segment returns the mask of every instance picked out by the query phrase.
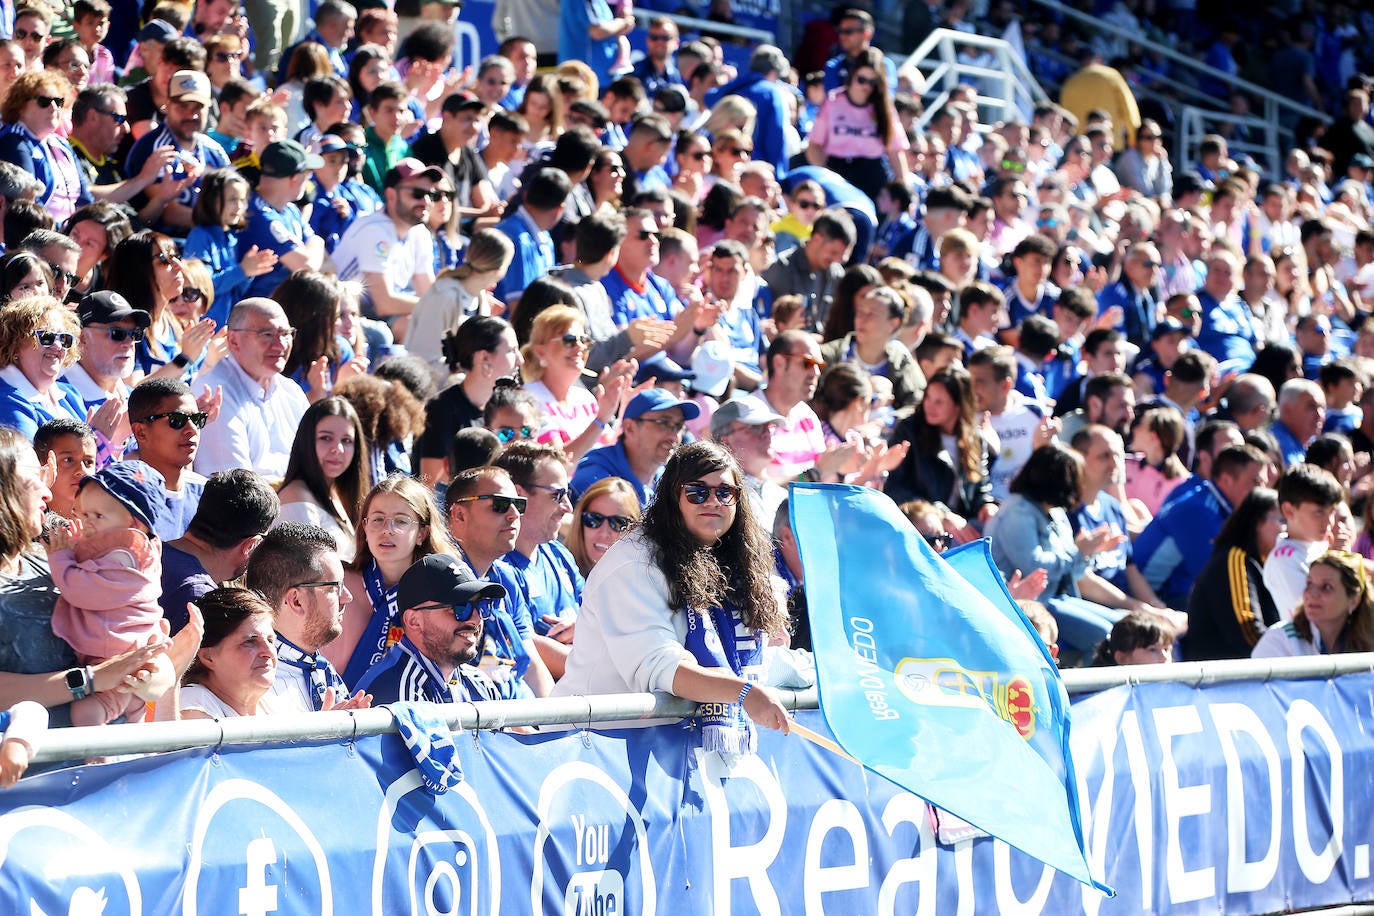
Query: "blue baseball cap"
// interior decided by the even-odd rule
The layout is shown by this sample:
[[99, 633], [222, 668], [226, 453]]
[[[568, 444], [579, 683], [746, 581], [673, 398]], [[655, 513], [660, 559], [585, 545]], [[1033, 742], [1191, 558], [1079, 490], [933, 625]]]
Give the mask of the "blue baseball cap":
[[129, 511], [152, 535], [167, 507], [167, 497], [164, 478], [157, 470], [142, 461], [133, 460], [114, 462], [81, 481], [78, 492], [89, 485], [99, 486]]
[[642, 392], [634, 397], [627, 406], [623, 418], [627, 420], [636, 419], [648, 412], [668, 410], [674, 408], [681, 408], [685, 421], [697, 418], [700, 414], [700, 407], [692, 401], [680, 400], [664, 389], [653, 388]]

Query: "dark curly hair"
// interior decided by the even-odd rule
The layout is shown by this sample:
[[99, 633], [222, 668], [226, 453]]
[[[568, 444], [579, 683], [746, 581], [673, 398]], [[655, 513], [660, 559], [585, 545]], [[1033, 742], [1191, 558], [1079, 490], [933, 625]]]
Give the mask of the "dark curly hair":
[[[784, 632], [788, 622], [776, 599], [768, 576], [772, 566], [772, 540], [755, 518], [751, 503], [754, 495], [744, 483], [744, 473], [730, 452], [712, 441], [697, 441], [677, 448], [667, 462], [655, 496], [645, 512], [640, 529], [650, 545], [652, 558], [667, 580], [673, 610], [692, 607], [703, 611], [730, 603], [739, 610], [746, 626], [772, 634]], [[687, 528], [678, 503], [682, 486], [715, 472], [730, 472], [741, 490], [732, 525], [714, 545], [702, 545]]]

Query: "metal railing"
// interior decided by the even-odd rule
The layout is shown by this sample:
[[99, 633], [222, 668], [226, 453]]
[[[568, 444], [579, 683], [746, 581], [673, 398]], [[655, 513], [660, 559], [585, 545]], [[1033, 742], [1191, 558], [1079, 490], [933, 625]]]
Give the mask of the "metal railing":
[[[1265, 138], [1263, 149], [1254, 150], [1252, 144], [1245, 144], [1247, 151], [1276, 170], [1281, 166], [1284, 150], [1292, 143], [1295, 123], [1307, 117], [1329, 122], [1330, 116], [1322, 111], [1294, 101], [1263, 87], [1210, 66], [1197, 57], [1190, 57], [1166, 45], [1151, 41], [1140, 34], [1086, 14], [1057, 0], [1032, 0], [1038, 5], [1075, 21], [1093, 32], [1114, 36], [1169, 60], [1190, 79], [1181, 80], [1152, 73], [1148, 75], [1150, 81], [1167, 87], [1176, 94], [1172, 99], [1151, 90], [1148, 85], [1134, 88], [1142, 95], [1151, 93], [1173, 104], [1184, 101], [1184, 113], [1191, 107], [1197, 111], [1195, 123], [1239, 121], [1240, 117], [1221, 109], [1222, 101], [1198, 88], [1197, 79], [1209, 79], [1244, 93], [1260, 104], [1261, 110], [1252, 117]], [[1174, 158], [1186, 167], [1191, 165], [1191, 153], [1201, 134], [1187, 135], [1180, 123], [1180, 148]]]
[[651, 20], [661, 18], [672, 20], [684, 36], [689, 32], [705, 32], [718, 35], [728, 35], [752, 40], [756, 44], [778, 44], [778, 38], [769, 31], [756, 29], [673, 13], [637, 8], [633, 11], [639, 26], [646, 27]]
[[[926, 107], [916, 123], [923, 128], [948, 100], [953, 89], [962, 83], [972, 84], [978, 91], [977, 100], [981, 118], [986, 122], [1014, 119], [1029, 121], [1035, 105], [1049, 99], [1020, 56], [1005, 40], [943, 28], [929, 34], [915, 50], [899, 62], [899, 68], [916, 68], [926, 79]], [[959, 59], [960, 47], [974, 48], [992, 55], [995, 66], [989, 67]]]
[[[392, 713], [384, 708], [302, 714], [56, 729], [46, 732], [34, 761], [40, 763], [94, 757], [166, 752], [198, 747], [352, 739], [397, 731]], [[442, 709], [450, 726], [468, 729], [496, 729], [520, 726], [592, 726], [597, 723], [652, 719], [678, 719], [694, 714], [698, 705], [668, 694], [637, 694], [454, 704]], [[1173, 682], [1198, 686], [1225, 681], [1323, 678], [1374, 671], [1374, 653], [1289, 659], [1224, 661], [1068, 670], [1061, 673], [1069, 694], [1091, 693], [1117, 686], [1157, 682]], [[818, 709], [817, 690], [781, 690], [784, 705], [791, 709]]]

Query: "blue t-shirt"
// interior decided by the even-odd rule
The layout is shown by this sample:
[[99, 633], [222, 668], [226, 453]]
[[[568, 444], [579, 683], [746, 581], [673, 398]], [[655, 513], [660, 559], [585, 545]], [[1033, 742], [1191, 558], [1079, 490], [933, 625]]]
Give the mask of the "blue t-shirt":
[[646, 282], [642, 289], [636, 289], [618, 267], [611, 270], [601, 281], [611, 301], [613, 320], [617, 327], [623, 328], [633, 321], [642, 318], [656, 318], [670, 321], [684, 308], [671, 285], [667, 281], [648, 271]]
[[1100, 551], [1089, 558], [1088, 569], [1129, 595], [1126, 567], [1132, 562], [1132, 546], [1123, 509], [1116, 497], [1101, 491], [1093, 503], [1081, 506], [1069, 516], [1075, 535], [1084, 530], [1093, 530], [1104, 524], [1115, 534], [1127, 535], [1127, 539], [1114, 549]]
[[524, 576], [525, 595], [535, 634], [546, 636], [551, 626], [544, 616], [575, 618], [581, 602], [584, 580], [570, 551], [560, 542], [554, 541], [539, 545], [532, 556], [528, 557], [514, 549], [502, 559]]
[[610, 477], [620, 477], [634, 488], [641, 507], [646, 507], [651, 500], [662, 471], [660, 467], [649, 485], [642, 484], [635, 475], [624, 450], [623, 442], [618, 441], [613, 444], [592, 449], [580, 459], [570, 484], [574, 502], [597, 481]]
[[522, 207], [494, 227], [513, 241], [515, 253], [510, 266], [504, 276], [494, 289], [494, 297], [508, 304], [512, 298], [518, 298], [530, 283], [548, 273], [555, 265], [556, 259], [552, 239], [548, 233], [537, 228]]
[[168, 620], [173, 634], [181, 630], [189, 621], [187, 605], [218, 586], [197, 558], [169, 544], [163, 544], [161, 581], [162, 591], [159, 601], [164, 618]]
[[194, 226], [186, 238], [184, 256], [201, 260], [211, 272], [214, 291], [214, 302], [206, 316], [215, 320], [217, 329], [225, 325], [232, 306], [245, 297], [251, 281], [240, 265], [242, 257], [239, 253], [238, 234], [219, 226]]
[[[124, 173], [131, 176], [139, 174], [153, 150], [167, 145], [187, 153], [204, 165], [204, 170], [233, 167], [228, 154], [220, 144], [205, 134], [197, 134], [191, 146], [183, 146], [166, 126], [150, 131], [134, 143], [126, 159]], [[187, 207], [193, 207], [198, 196], [200, 183], [199, 179], [181, 191], [175, 201]], [[157, 180], [181, 180], [189, 176], [185, 163], [175, 159], [170, 167], [170, 173], [164, 175]], [[160, 223], [157, 228], [179, 236], [180, 230]]]
[[166, 493], [165, 510], [160, 516], [154, 532], [158, 538], [165, 542], [181, 538], [185, 533], [196, 511], [205, 488], [205, 480], [196, 475], [195, 479], [184, 480], [179, 493]]
[[[239, 250], [247, 251], [255, 245], [261, 250], [271, 250], [280, 256], [303, 248], [316, 235], [303, 218], [299, 209], [292, 203], [287, 203], [283, 210], [275, 210], [256, 191], [249, 200], [247, 225], [239, 237]], [[273, 269], [251, 280], [245, 297], [270, 297], [272, 293], [292, 272], [280, 259]]]
[[591, 25], [603, 25], [615, 18], [606, 0], [568, 0], [560, 5], [558, 37], [558, 60], [581, 60], [590, 66], [601, 87], [607, 86], [613, 79], [611, 70], [618, 53], [617, 35], [597, 40], [590, 34]]

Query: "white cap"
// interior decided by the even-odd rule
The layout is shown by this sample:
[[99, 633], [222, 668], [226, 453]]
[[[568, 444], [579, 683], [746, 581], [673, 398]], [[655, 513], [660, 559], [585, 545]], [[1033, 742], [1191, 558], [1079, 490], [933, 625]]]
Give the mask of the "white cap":
[[712, 340], [699, 345], [693, 357], [691, 368], [696, 378], [689, 383], [693, 391], [717, 398], [723, 395], [733, 374], [733, 361], [728, 344], [722, 341]]

